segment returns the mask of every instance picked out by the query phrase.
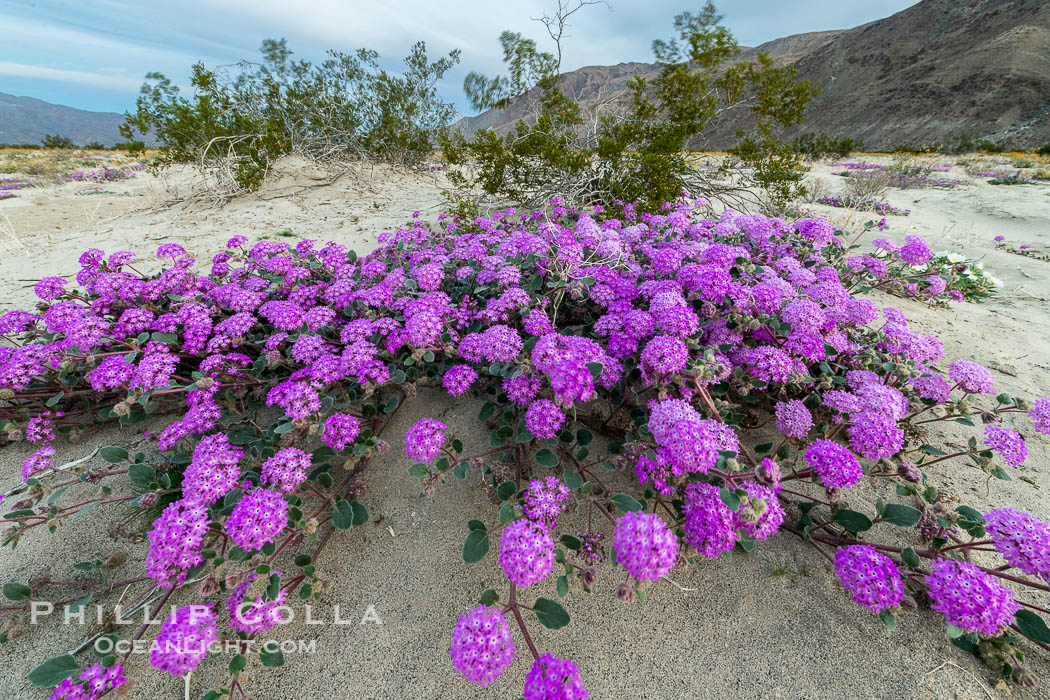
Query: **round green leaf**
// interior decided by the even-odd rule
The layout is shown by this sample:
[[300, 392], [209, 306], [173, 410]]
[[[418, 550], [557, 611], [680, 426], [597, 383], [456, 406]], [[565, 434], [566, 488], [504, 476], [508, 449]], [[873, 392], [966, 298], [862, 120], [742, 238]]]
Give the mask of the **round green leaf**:
[[842, 509], [835, 512], [834, 521], [844, 527], [851, 532], [858, 533], [869, 530], [873, 524], [871, 520], [863, 514], [858, 512], [846, 509]]
[[538, 598], [534, 605], [534, 609], [541, 624], [550, 629], [559, 629], [565, 626], [569, 623], [570, 617], [566, 610], [556, 601], [545, 598]]
[[481, 560], [486, 555], [489, 550], [490, 542], [489, 535], [483, 530], [471, 530], [466, 539], [464, 545], [462, 555], [463, 560], [469, 564], [475, 563]]
[[117, 463], [127, 461], [129, 457], [127, 450], [118, 446], [108, 446], [100, 448], [99, 453], [100, 457], [104, 460], [111, 463]]
[[49, 688], [57, 686], [65, 679], [81, 669], [73, 655], [65, 654], [47, 660], [28, 673], [28, 678], [35, 688]]

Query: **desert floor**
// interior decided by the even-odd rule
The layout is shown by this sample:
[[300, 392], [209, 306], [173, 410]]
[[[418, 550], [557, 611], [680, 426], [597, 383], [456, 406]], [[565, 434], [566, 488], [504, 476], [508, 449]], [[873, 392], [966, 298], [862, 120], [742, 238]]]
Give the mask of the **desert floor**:
[[[987, 667], [948, 643], [938, 615], [928, 610], [901, 616], [892, 634], [871, 613], [849, 601], [822, 559], [785, 532], [753, 551], [671, 572], [673, 581], [650, 588], [643, 604], [623, 605], [612, 596], [623, 575], [603, 567], [593, 596], [575, 590], [565, 604], [574, 620], [558, 632], [530, 624], [540, 648], [575, 659], [593, 698], [824, 698], [962, 698], [1007, 697]], [[392, 447], [369, 467], [363, 501], [378, 520], [333, 538], [318, 568], [335, 586], [312, 611], [313, 625], [300, 618], [268, 633], [276, 639], [317, 639], [315, 654], [286, 654], [286, 666], [270, 671], [251, 661], [248, 687], [258, 698], [517, 698], [528, 666], [526, 645], [518, 638], [519, 661], [485, 692], [463, 681], [448, 660], [450, 633], [456, 619], [489, 587], [503, 588], [494, 554], [470, 567], [459, 558], [468, 518], [495, 521], [496, 508], [478, 481], [450, 482], [422, 501], [401, 445], [405, 429], [421, 417], [441, 418], [474, 451], [484, 449], [472, 400], [452, 400], [437, 391], [422, 391], [403, 406], [383, 436]], [[336, 180], [300, 162], [285, 163], [261, 191], [220, 206], [202, 203], [159, 206], [170, 193], [164, 180], [151, 175], [105, 185], [113, 193], [78, 197], [75, 184], [30, 190], [0, 204], [0, 312], [32, 304], [32, 281], [51, 274], [74, 275], [78, 256], [84, 249], [133, 250], [148, 259], [161, 242], [179, 242], [203, 264], [234, 234], [339, 241], [367, 253], [380, 232], [402, 226], [417, 209], [430, 221], [441, 211], [443, 178], [378, 168], [350, 173]], [[1050, 263], [995, 249], [994, 235], [1050, 252], [1050, 185], [992, 186], [955, 168], [949, 175], [970, 181], [956, 190], [891, 190], [887, 200], [913, 214], [889, 219], [888, 236], [924, 235], [934, 250], [951, 249], [973, 257], [1004, 282], [999, 297], [935, 310], [910, 300], [879, 295], [877, 303], [902, 308], [918, 329], [938, 334], [946, 345], [946, 360], [972, 359], [991, 368], [1001, 391], [1032, 398], [1050, 394]], [[0, 549], [2, 580], [22, 580], [43, 570], [68, 579], [73, 563], [119, 550], [129, 555], [113, 576], [136, 576], [146, 545], [106, 535], [113, 514], [94, 511], [66, 525], [56, 536], [36, 530], [15, 549]], [[1015, 423], [1028, 438], [1029, 460], [1012, 481], [988, 484], [979, 472], [947, 462], [930, 479], [976, 507], [1016, 506], [1050, 522], [1050, 437], [1033, 435], [1024, 416]], [[90, 624], [63, 624], [56, 614], [0, 648], [0, 694], [5, 698], [41, 698], [24, 677], [44, 658], [67, 652], [95, 630]], [[183, 681], [149, 668], [144, 655], [133, 655], [128, 665], [129, 682], [115, 694], [139, 698], [182, 698]], [[111, 428], [88, 432], [78, 444], [56, 443], [58, 465], [89, 455], [99, 445], [141, 443], [139, 430]], [[18, 483], [19, 464], [32, 451], [23, 443], [0, 448], [0, 492]], [[210, 659], [191, 676], [192, 698], [224, 681], [227, 659]], [[807, 207], [856, 231], [871, 216], [807, 203]], [[832, 164], [815, 165], [809, 177], [834, 193], [842, 192]], [[1031, 671], [1050, 686], [1050, 659], [1030, 645]], [[930, 438], [960, 445], [964, 433], [948, 428]], [[553, 577], [534, 594], [555, 598]], [[1012, 693], [1024, 697], [1050, 697], [1045, 690]], [[1029, 599], [1050, 607], [1050, 594]], [[364, 616], [371, 605], [382, 624]]]

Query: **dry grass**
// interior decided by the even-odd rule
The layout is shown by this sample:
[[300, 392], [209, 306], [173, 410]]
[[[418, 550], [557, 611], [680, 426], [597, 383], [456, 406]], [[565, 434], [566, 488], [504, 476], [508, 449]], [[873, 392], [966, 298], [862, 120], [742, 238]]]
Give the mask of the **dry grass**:
[[119, 167], [138, 163], [149, 158], [148, 151], [144, 156], [130, 157], [126, 152], [103, 150], [71, 149], [31, 149], [1, 148], [0, 153], [0, 173], [26, 175], [46, 181], [55, 181], [61, 175], [82, 170]]

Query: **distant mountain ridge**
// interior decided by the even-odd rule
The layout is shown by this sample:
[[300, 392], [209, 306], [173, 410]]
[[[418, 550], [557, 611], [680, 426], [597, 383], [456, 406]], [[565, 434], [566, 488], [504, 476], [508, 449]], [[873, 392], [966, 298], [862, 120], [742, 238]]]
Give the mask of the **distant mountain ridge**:
[[70, 138], [77, 146], [97, 141], [108, 147], [123, 140], [118, 129], [124, 118], [123, 114], [90, 111], [54, 104], [33, 97], [17, 96], [0, 92], [0, 143], [17, 144], [39, 144], [46, 134], [56, 134]]
[[[963, 134], [1018, 147], [1034, 147], [1050, 143], [1050, 3], [1045, 0], [924, 0], [891, 16], [850, 29], [800, 34], [777, 39], [742, 51], [739, 58], [745, 60], [765, 51], [780, 65], [795, 65], [801, 78], [821, 87], [823, 93], [810, 104], [802, 129], [794, 130], [862, 139], [868, 149], [887, 150], [899, 145], [951, 143]], [[655, 64], [625, 63], [614, 66], [590, 66], [562, 75], [562, 88], [586, 108], [593, 108], [635, 76], [652, 77], [659, 68]], [[519, 119], [528, 117], [536, 101], [526, 99], [458, 121], [454, 127], [469, 135], [481, 127], [507, 133]], [[747, 123], [742, 113], [727, 112], [709, 126], [699, 147], [719, 150], [734, 144], [736, 131]]]

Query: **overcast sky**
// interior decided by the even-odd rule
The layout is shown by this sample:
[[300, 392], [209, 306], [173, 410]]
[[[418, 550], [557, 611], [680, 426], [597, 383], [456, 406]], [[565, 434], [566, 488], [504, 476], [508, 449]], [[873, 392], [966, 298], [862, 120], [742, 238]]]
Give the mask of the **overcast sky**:
[[[546, 38], [544, 27], [532, 20], [557, 0], [465, 0], [458, 2], [423, 0], [236, 0], [3, 0], [0, 4], [3, 47], [0, 51], [0, 92], [30, 96], [83, 109], [121, 112], [132, 108], [145, 72], [160, 70], [179, 84], [187, 84], [189, 67], [199, 59], [209, 66], [255, 57], [262, 38], [285, 37], [298, 58], [319, 59], [329, 47], [349, 52], [361, 46], [379, 51], [384, 68], [396, 68], [414, 40], [424, 39], [431, 56], [461, 48], [461, 63], [441, 87], [442, 93], [466, 113], [461, 80], [472, 69], [493, 75], [502, 68], [497, 36], [507, 28], [538, 39]], [[701, 6], [701, 1], [667, 0], [611, 0], [610, 5], [585, 8], [572, 19], [562, 70], [585, 66], [651, 60], [650, 42], [655, 38], [670, 37], [674, 14]], [[723, 0], [716, 4], [741, 45], [752, 46], [786, 35], [812, 31], [847, 28], [885, 17], [914, 4], [916, 0]]]

